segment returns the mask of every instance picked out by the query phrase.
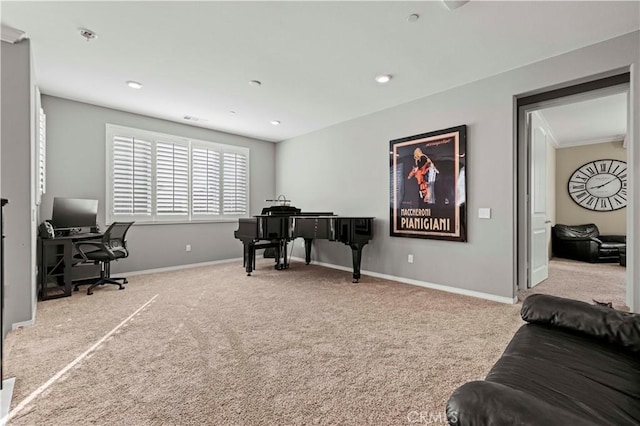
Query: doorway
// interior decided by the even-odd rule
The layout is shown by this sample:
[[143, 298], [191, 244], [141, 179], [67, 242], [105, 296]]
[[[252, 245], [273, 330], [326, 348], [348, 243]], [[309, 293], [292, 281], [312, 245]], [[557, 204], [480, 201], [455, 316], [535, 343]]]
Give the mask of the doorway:
[[[578, 146], [591, 145], [585, 151], [593, 151], [598, 143], [602, 149], [615, 141], [621, 148], [626, 142], [629, 102], [629, 73], [623, 73], [533, 95], [517, 98], [517, 166], [518, 170], [517, 223], [517, 277], [514, 292], [532, 292], [533, 287], [547, 280], [551, 255], [551, 227], [557, 223], [570, 222], [578, 223], [605, 222], [605, 230], [613, 221], [620, 225], [616, 231], [620, 234], [620, 228], [626, 234], [626, 208], [618, 213], [615, 219], [605, 211], [598, 211], [596, 215], [588, 215], [591, 205], [583, 206], [563, 204], [568, 197], [567, 173], [565, 164], [556, 178], [556, 153], [561, 152], [575, 162], [577, 154], [584, 150]], [[611, 104], [614, 99], [619, 104], [623, 101], [622, 119], [625, 127], [609, 134], [598, 134], [596, 121], [604, 122], [601, 112], [588, 119], [589, 108]], [[554, 260], [551, 267], [575, 267], [579, 272], [596, 273], [598, 265], [584, 264], [590, 266], [581, 268], [579, 263], [575, 265], [563, 265]], [[619, 265], [614, 275], [620, 280], [619, 291], [626, 294], [629, 290], [624, 283], [626, 275]], [[562, 113], [570, 112], [567, 126], [560, 126]], [[627, 161], [626, 149], [618, 149], [617, 155], [622, 160]], [[569, 212], [573, 209], [584, 210], [584, 216], [579, 213], [572, 217]], [[602, 209], [614, 210], [604, 200]], [[556, 219], [556, 199], [560, 213]], [[595, 131], [591, 138], [585, 131]], [[548, 284], [558, 275], [553, 274]], [[597, 200], [590, 200], [592, 205]]]

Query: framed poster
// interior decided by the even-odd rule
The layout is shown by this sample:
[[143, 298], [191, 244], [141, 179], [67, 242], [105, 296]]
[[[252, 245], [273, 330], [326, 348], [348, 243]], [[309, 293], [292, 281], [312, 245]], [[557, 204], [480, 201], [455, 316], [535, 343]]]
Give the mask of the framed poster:
[[466, 242], [466, 124], [451, 128], [390, 141], [390, 235], [398, 237], [425, 238]]

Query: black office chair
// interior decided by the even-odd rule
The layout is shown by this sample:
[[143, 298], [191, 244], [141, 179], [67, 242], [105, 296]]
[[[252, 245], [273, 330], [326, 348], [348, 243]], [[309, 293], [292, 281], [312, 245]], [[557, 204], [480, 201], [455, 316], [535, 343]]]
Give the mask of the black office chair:
[[[74, 256], [74, 258], [83, 260], [85, 262], [92, 262], [101, 264], [100, 278], [91, 284], [86, 292], [89, 295], [93, 294], [93, 289], [100, 285], [109, 284], [113, 284], [118, 285], [120, 290], [124, 289], [123, 285], [128, 282], [126, 278], [115, 278], [110, 276], [110, 262], [128, 257], [129, 253], [125, 237], [128, 230], [134, 222], [113, 222], [105, 232], [101, 240], [81, 241], [74, 244], [79, 253]], [[73, 291], [78, 291], [78, 286], [86, 283], [76, 283]], [[115, 280], [123, 280], [121, 283]]]

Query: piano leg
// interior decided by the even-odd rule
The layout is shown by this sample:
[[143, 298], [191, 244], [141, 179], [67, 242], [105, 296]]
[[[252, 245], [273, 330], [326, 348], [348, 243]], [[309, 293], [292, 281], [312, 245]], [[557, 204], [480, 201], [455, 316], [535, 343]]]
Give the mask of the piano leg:
[[366, 242], [362, 243], [355, 243], [349, 244], [352, 250], [353, 270], [353, 283], [358, 283], [361, 276], [360, 272], [361, 260], [361, 255], [362, 249], [366, 243]]
[[306, 265], [310, 264], [312, 243], [313, 239], [308, 238], [304, 238], [305, 248], [305, 261]]
[[289, 268], [289, 264], [287, 256], [287, 248], [288, 242], [285, 240], [282, 241], [283, 251], [283, 260], [282, 269], [287, 269]]
[[279, 270], [281, 269], [280, 261], [282, 250], [281, 246], [281, 242], [278, 242], [275, 247], [275, 253], [276, 251], [275, 258], [275, 262], [274, 269]]
[[247, 276], [251, 276], [251, 273], [254, 267], [255, 261], [255, 249], [253, 243], [245, 242], [244, 245], [244, 265], [246, 269]]

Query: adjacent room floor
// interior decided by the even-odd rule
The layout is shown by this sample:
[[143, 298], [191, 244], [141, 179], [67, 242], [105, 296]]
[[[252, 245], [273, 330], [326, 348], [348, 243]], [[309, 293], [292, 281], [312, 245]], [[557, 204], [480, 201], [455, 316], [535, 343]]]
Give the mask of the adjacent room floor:
[[519, 300], [524, 300], [529, 294], [540, 293], [570, 298], [592, 303], [596, 300], [600, 302], [611, 302], [615, 308], [628, 311], [629, 309], [626, 303], [626, 268], [616, 263], [591, 263], [559, 258], [552, 258], [549, 264], [549, 278], [533, 288], [518, 293]]

